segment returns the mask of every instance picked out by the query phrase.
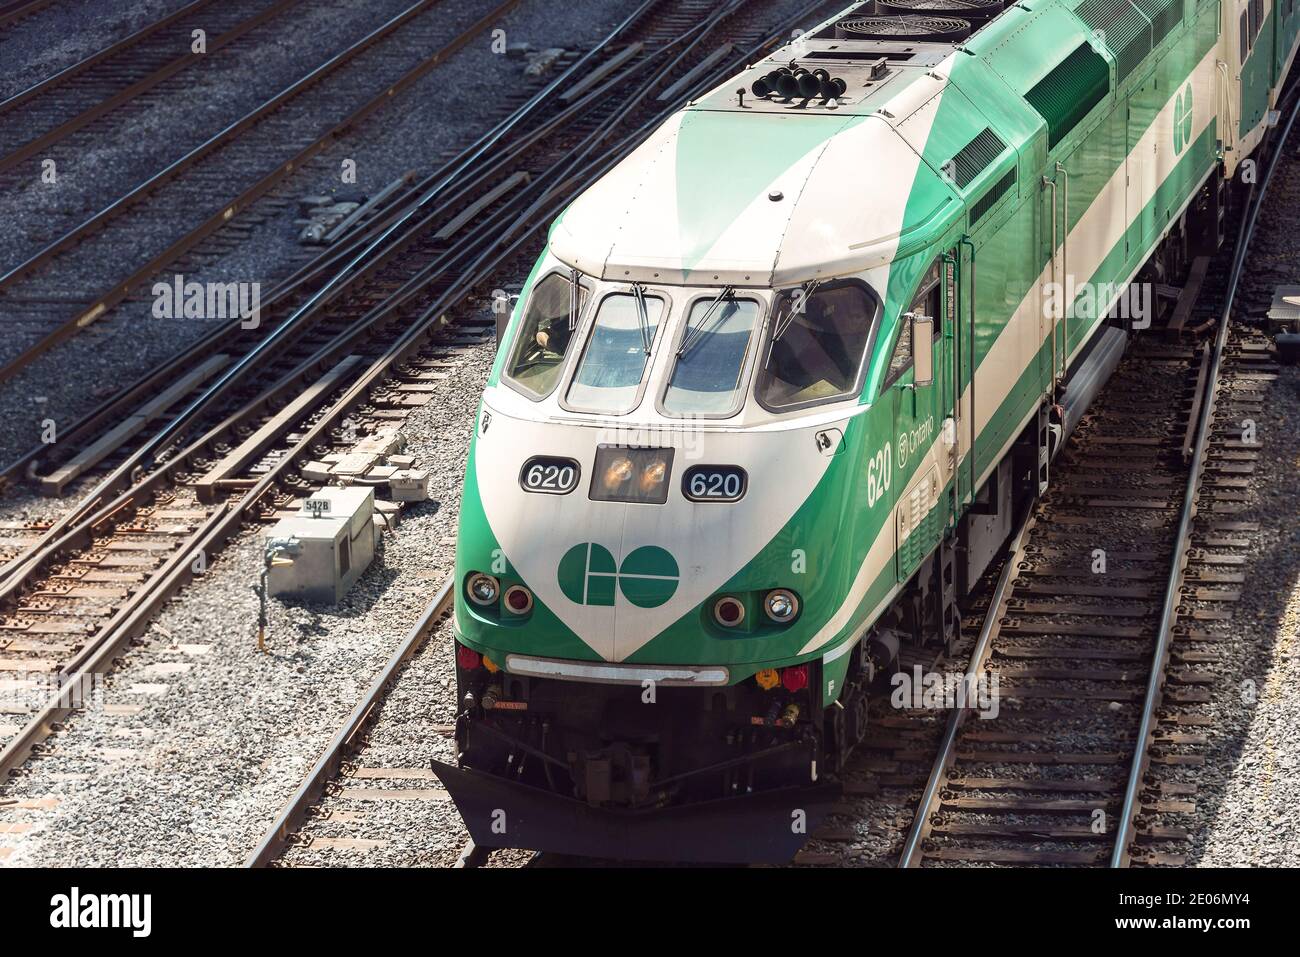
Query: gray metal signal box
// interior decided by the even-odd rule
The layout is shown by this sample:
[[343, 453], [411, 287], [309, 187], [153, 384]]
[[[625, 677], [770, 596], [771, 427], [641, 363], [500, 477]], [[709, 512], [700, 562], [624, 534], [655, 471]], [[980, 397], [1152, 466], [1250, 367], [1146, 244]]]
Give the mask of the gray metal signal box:
[[267, 534], [266, 543], [283, 547], [273, 548], [268, 577], [268, 591], [271, 596], [290, 596], [312, 602], [333, 603], [339, 602], [373, 560], [375, 548], [374, 489], [327, 487], [305, 499], [298, 514], [280, 520]]

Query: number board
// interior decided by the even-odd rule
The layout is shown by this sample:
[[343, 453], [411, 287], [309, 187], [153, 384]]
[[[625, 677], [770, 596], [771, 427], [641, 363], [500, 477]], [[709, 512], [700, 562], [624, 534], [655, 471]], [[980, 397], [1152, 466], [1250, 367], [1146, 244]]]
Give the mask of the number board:
[[747, 491], [747, 474], [744, 469], [736, 466], [715, 465], [703, 465], [690, 468], [684, 474], [682, 480], [682, 490], [684, 497], [691, 501], [724, 503], [739, 501]]
[[580, 467], [576, 461], [568, 458], [548, 456], [535, 456], [525, 461], [520, 474], [520, 486], [527, 492], [546, 494], [563, 495], [571, 492], [577, 487], [580, 477]]

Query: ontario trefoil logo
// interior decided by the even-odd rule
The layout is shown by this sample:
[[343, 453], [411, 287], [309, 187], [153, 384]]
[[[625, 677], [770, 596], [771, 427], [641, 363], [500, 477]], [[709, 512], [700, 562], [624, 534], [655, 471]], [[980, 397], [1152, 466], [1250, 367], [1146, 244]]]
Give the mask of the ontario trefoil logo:
[[1190, 83], [1175, 97], [1173, 122], [1174, 128], [1174, 146], [1176, 154], [1181, 154], [1191, 141], [1193, 132], [1193, 88]]
[[616, 585], [626, 599], [637, 607], [650, 608], [659, 606], [670, 600], [678, 586], [680, 570], [673, 556], [664, 549], [654, 546], [643, 546], [629, 553], [619, 568], [610, 551], [597, 543], [582, 543], [571, 548], [565, 553], [558, 566], [558, 583], [564, 595], [576, 604], [598, 606], [614, 606]]

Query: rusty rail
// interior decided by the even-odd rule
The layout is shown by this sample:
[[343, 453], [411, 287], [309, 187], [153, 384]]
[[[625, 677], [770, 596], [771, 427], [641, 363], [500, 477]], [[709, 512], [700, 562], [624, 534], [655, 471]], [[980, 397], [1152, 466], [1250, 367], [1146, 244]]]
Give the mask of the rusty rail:
[[[137, 81], [119, 90], [85, 110], [0, 157], [0, 172], [7, 171], [165, 81], [190, 65], [223, 48], [296, 5], [303, 0], [277, 0], [271, 5], [209, 41], [206, 55], [188, 51]], [[26, 103], [59, 87], [97, 66], [123, 54], [130, 54], [165, 28], [212, 5], [215, 0], [194, 0], [190, 4], [152, 23], [133, 34], [41, 81], [0, 103], [0, 115], [7, 114]]]
[[1166, 671], [1169, 660], [1197, 507], [1197, 503], [1206, 462], [1225, 345], [1231, 321], [1231, 314], [1259, 212], [1277, 163], [1300, 108], [1300, 86], [1292, 89], [1295, 100], [1279, 138], [1270, 155], [1268, 168], [1261, 182], [1251, 184], [1247, 213], [1242, 217], [1230, 274], [1208, 367], [1198, 381], [1202, 391], [1198, 393], [1196, 431], [1163, 604], [1152, 664], [1138, 730], [1136, 748], [1125, 789], [1124, 799], [1110, 862], [1112, 868], [1127, 867], [1150, 754], [1149, 749], [1163, 696]]
[[363, 734], [377, 717], [388, 687], [404, 666], [424, 645], [452, 604], [452, 578], [447, 578], [440, 587], [434, 598], [374, 679], [367, 691], [321, 754], [304, 780], [280, 812], [272, 826], [262, 838], [245, 863], [246, 868], [268, 867], [283, 853], [292, 835], [303, 823], [309, 810], [319, 799], [328, 783], [338, 772], [345, 758], [354, 750]]
[[17, 0], [0, 8], [0, 27], [7, 26], [38, 11], [51, 4], [54, 0]]

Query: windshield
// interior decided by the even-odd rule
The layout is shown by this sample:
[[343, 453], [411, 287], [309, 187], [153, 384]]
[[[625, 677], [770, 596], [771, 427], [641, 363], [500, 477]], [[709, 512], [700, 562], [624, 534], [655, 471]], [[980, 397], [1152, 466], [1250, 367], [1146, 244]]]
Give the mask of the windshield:
[[655, 297], [621, 293], [607, 296], [602, 300], [592, 325], [590, 336], [566, 396], [567, 404], [577, 410], [621, 415], [630, 411], [637, 405], [641, 384], [664, 307], [663, 299]]
[[758, 400], [770, 409], [783, 409], [835, 400], [856, 394], [877, 311], [876, 300], [862, 283], [844, 281], [817, 286], [811, 293], [799, 288], [782, 293], [774, 310], [771, 336], [756, 389]]
[[759, 302], [751, 299], [727, 299], [714, 306], [715, 297], [696, 299], [686, 322], [682, 342], [662, 404], [665, 411], [673, 414], [728, 415], [739, 406], [741, 378], [752, 333], [760, 314]]
[[530, 297], [511, 357], [505, 368], [505, 376], [535, 398], [543, 398], [554, 389], [573, 337], [572, 322], [582, 311], [588, 297], [588, 291], [580, 285], [576, 287], [565, 275], [551, 274], [536, 285]]

